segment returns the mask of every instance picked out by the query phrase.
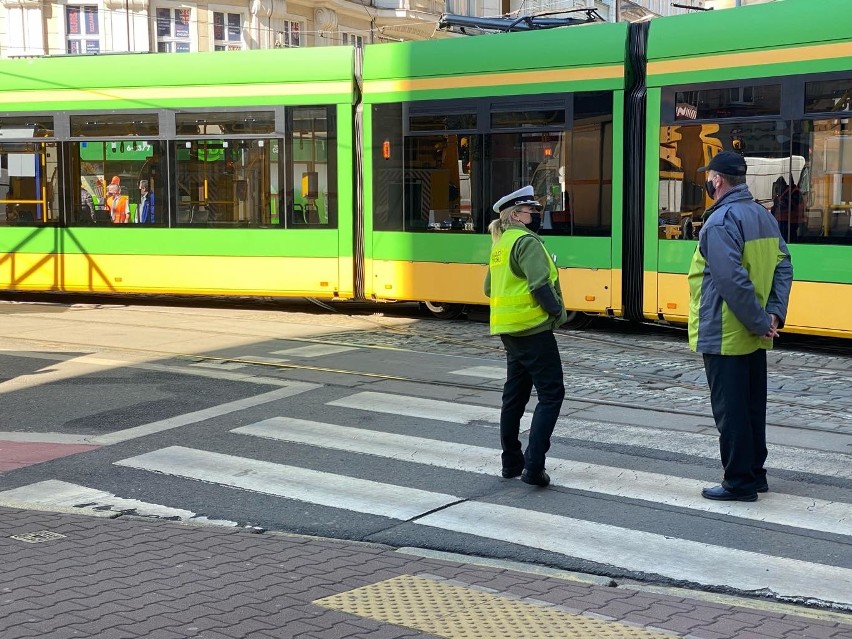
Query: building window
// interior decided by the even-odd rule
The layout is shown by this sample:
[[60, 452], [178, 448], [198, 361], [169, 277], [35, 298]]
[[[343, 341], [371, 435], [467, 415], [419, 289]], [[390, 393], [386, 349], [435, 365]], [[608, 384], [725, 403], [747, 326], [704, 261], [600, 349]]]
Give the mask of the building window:
[[351, 33], [341, 32], [341, 36], [342, 44], [345, 45], [353, 46], [357, 48], [363, 48], [364, 44], [363, 36], [358, 35]]
[[[477, 5], [476, 0], [448, 0], [446, 4], [448, 12], [458, 15], [477, 16]], [[533, 13], [550, 10], [554, 10], [558, 8], [556, 5], [561, 5], [560, 0], [534, 0], [530, 12]]]
[[189, 8], [173, 9], [169, 8], [157, 8], [156, 14], [157, 52], [189, 52], [191, 48], [190, 23], [193, 11]]
[[275, 43], [275, 48], [285, 48], [302, 46], [301, 36], [302, 30], [301, 22], [285, 20], [283, 24], [283, 29], [278, 31]]
[[94, 5], [66, 5], [66, 29], [67, 39], [66, 50], [68, 54], [100, 53], [99, 26], [98, 7]]
[[343, 44], [360, 49], [364, 47], [364, 36], [355, 35], [354, 33], [347, 33], [344, 31], [340, 31], [340, 40], [341, 44]]
[[217, 12], [213, 11], [213, 38], [214, 42], [213, 46], [215, 51], [230, 51], [243, 49], [242, 33], [243, 15], [236, 13]]

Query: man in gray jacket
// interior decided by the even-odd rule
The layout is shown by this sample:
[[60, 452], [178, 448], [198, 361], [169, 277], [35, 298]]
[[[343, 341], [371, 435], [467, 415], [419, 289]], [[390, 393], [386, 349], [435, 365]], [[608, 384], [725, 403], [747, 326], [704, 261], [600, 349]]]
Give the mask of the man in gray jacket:
[[764, 465], [767, 454], [766, 443], [767, 351], [785, 321], [793, 274], [789, 253], [776, 221], [763, 206], [755, 202], [745, 182], [747, 167], [744, 157], [732, 152], [720, 152], [701, 171], [707, 171], [706, 191], [716, 202], [706, 212], [688, 276], [690, 291], [689, 330], [690, 348], [702, 354], [711, 395], [711, 405], [717, 427], [724, 475], [721, 485], [703, 489], [702, 494], [706, 499], [756, 501], [757, 493], [769, 490]]

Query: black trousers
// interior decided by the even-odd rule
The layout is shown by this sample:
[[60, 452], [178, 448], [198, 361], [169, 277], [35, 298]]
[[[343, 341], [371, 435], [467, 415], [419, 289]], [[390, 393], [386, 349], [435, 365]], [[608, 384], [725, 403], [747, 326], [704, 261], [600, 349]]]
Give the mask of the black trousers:
[[[507, 353], [507, 378], [503, 389], [500, 428], [503, 468], [524, 467], [529, 473], [536, 473], [544, 469], [546, 454], [550, 446], [550, 439], [560, 412], [565, 393], [561, 360], [554, 335], [551, 330], [532, 335], [524, 336], [500, 335]], [[538, 402], [533, 415], [527, 449], [522, 453], [519, 437], [520, 423], [534, 386], [537, 392]]]
[[752, 354], [736, 356], [704, 354], [704, 365], [711, 393], [712, 410], [718, 431], [721, 459], [724, 470], [723, 487], [735, 493], [751, 493], [758, 487], [766, 483], [765, 461], [767, 456], [766, 434], [767, 368], [765, 349], [759, 349]]

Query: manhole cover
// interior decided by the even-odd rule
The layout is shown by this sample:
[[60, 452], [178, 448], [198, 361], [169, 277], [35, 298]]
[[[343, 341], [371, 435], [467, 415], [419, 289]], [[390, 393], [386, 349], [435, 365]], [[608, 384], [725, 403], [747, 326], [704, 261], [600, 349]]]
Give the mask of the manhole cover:
[[24, 534], [11, 536], [11, 538], [28, 543], [39, 543], [67, 537], [65, 535], [43, 529], [42, 531], [38, 531]]

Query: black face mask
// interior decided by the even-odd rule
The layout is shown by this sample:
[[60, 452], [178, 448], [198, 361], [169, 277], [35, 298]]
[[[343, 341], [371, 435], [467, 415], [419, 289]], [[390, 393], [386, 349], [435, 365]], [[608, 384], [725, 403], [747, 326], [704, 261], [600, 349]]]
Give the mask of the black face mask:
[[541, 226], [542, 218], [540, 213], [536, 212], [530, 214], [530, 222], [526, 225], [529, 230], [537, 234]]
[[705, 188], [708, 195], [711, 199], [715, 199], [716, 188], [712, 180], [707, 180], [705, 183]]

